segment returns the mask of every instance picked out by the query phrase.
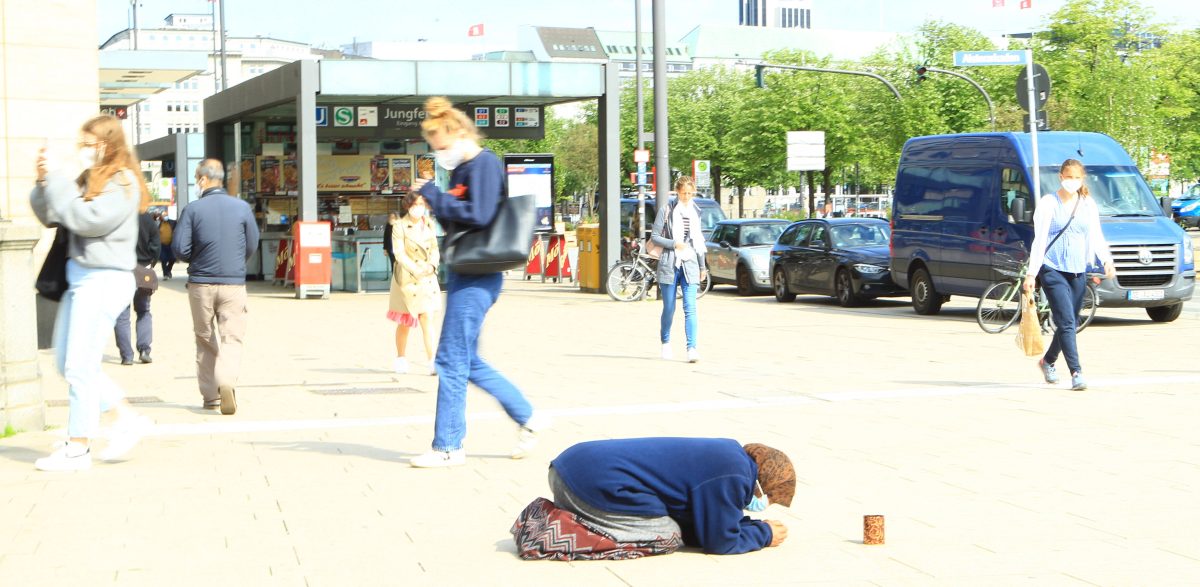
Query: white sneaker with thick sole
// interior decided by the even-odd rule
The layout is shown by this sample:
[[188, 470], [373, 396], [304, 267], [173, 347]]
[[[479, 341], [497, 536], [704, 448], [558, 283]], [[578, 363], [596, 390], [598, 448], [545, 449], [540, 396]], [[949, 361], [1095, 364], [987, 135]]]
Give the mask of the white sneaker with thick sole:
[[428, 374], [431, 376], [437, 376], [438, 374], [437, 368], [435, 364], [431, 362], [428, 368]]
[[550, 424], [549, 418], [540, 413], [535, 412], [525, 424], [521, 426], [518, 432], [518, 441], [511, 454], [513, 459], [521, 459], [528, 455], [536, 446], [539, 440], [539, 433], [544, 431], [549, 428]]
[[409, 369], [409, 363], [405, 357], [396, 357], [393, 362], [393, 371], [397, 374], [403, 374], [408, 373]]
[[663, 343], [661, 351], [661, 358], [665, 360], [671, 360], [673, 357], [672, 350], [669, 343]]
[[700, 355], [697, 348], [688, 348], [687, 353], [688, 363], [697, 363], [700, 359]]
[[36, 460], [35, 467], [40, 470], [51, 472], [70, 472], [86, 470], [90, 468], [92, 463], [91, 453], [88, 447], [74, 442], [68, 442], [67, 444], [50, 455]]
[[119, 418], [114, 424], [109, 437], [108, 445], [99, 454], [100, 460], [111, 461], [120, 459], [128, 453], [142, 438], [154, 423], [145, 416], [135, 414]]
[[452, 451], [431, 451], [413, 458], [409, 461], [411, 466], [419, 468], [439, 468], [465, 465], [465, 451], [462, 449]]

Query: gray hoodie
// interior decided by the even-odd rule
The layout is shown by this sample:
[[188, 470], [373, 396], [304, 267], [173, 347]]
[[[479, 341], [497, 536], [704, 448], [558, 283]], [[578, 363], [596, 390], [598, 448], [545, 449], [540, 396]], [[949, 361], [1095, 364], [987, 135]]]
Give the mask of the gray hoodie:
[[132, 271], [136, 263], [136, 247], [138, 235], [138, 212], [141, 196], [137, 182], [127, 172], [115, 174], [104, 187], [103, 191], [89, 202], [83, 199], [83, 192], [70, 172], [58, 171], [46, 174], [45, 185], [35, 186], [30, 195], [31, 206], [38, 219], [46, 226], [64, 226], [71, 232], [68, 250], [69, 257], [85, 267], [114, 269]]

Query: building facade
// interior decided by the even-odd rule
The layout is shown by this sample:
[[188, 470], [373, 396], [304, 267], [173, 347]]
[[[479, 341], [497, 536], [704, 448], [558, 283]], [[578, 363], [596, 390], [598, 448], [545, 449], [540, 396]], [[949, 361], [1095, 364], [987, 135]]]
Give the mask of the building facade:
[[739, 25], [751, 27], [798, 28], [807, 29], [812, 29], [812, 0], [739, 0]]
[[[129, 109], [127, 129], [135, 144], [170, 134], [203, 131], [203, 100], [220, 90], [222, 70], [218, 35], [214, 30], [214, 20], [210, 14], [170, 14], [159, 27], [127, 29], [117, 33], [100, 46], [100, 51], [177, 51], [200, 52], [208, 55], [208, 69], [142, 101]], [[299, 59], [320, 59], [327, 56], [306, 44], [267, 37], [230, 37], [226, 36], [225, 87], [230, 87]]]

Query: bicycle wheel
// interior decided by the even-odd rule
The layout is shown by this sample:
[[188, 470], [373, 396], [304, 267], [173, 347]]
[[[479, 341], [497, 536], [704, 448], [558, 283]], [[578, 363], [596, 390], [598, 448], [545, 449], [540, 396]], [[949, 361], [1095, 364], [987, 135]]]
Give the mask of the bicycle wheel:
[[977, 321], [981, 329], [989, 333], [999, 333], [1005, 330], [1018, 320], [1021, 310], [1021, 296], [1020, 289], [1012, 282], [997, 282], [988, 287], [980, 297], [977, 307]]
[[614, 300], [624, 302], [634, 301], [642, 298], [645, 293], [648, 280], [648, 274], [644, 267], [631, 261], [617, 263], [609, 272], [606, 281], [606, 291]]
[[[706, 293], [712, 289], [713, 285], [711, 278], [711, 273], [706, 278], [700, 281], [697, 285], [697, 291], [696, 295], [697, 299], [703, 297]], [[682, 299], [682, 288], [676, 288], [676, 299]]]
[[1089, 282], [1085, 289], [1077, 324], [1077, 332], [1081, 331], [1088, 326], [1094, 317], [1099, 303], [1099, 297], [1092, 283]]

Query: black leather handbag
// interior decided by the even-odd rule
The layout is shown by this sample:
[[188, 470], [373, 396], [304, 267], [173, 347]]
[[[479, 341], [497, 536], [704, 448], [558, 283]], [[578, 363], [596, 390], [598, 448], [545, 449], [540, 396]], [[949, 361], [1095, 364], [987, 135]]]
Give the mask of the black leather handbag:
[[69, 253], [68, 249], [70, 233], [66, 228], [61, 226], [56, 229], [56, 234], [35, 282], [35, 287], [39, 295], [53, 301], [59, 302], [69, 287], [66, 274], [66, 266]]
[[442, 252], [451, 270], [461, 274], [487, 274], [500, 272], [520, 267], [527, 262], [535, 226], [534, 195], [521, 195], [502, 198], [493, 221], [488, 226], [452, 233], [445, 238]]

